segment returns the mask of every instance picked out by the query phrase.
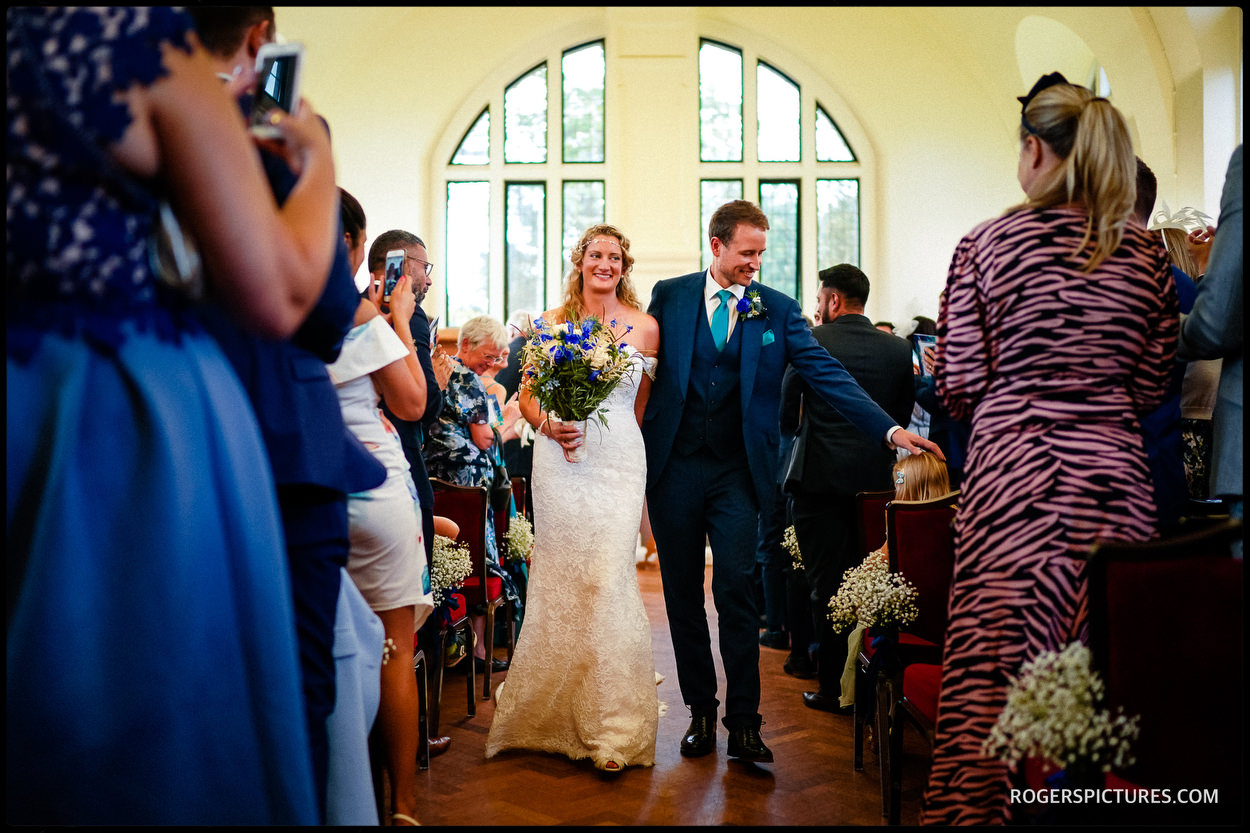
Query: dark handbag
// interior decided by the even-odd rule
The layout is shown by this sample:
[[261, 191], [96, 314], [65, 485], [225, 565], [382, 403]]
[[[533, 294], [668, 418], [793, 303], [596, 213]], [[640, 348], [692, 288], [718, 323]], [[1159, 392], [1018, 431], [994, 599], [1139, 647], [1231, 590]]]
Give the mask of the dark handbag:
[[510, 513], [510, 503], [512, 492], [510, 476], [502, 456], [502, 439], [498, 429], [492, 428], [495, 440], [489, 452], [492, 470], [491, 478], [488, 488], [490, 505], [497, 517], [502, 513]]

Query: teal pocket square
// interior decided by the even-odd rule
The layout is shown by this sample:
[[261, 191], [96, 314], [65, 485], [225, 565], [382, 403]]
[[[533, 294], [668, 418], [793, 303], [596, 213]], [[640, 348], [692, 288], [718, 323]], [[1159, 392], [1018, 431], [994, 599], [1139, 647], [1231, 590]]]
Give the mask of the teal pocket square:
[[764, 331], [762, 338], [762, 345], [766, 346], [773, 343], [775, 341], [775, 337], [772, 329]]

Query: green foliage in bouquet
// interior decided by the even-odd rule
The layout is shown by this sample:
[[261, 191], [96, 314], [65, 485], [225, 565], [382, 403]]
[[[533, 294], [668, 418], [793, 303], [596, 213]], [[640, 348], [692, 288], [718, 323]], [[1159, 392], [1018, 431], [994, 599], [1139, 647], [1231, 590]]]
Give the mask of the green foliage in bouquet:
[[609, 325], [605, 325], [594, 316], [583, 320], [552, 324], [538, 317], [527, 332], [522, 356], [523, 372], [522, 382], [544, 411], [566, 421], [584, 421], [594, 414], [606, 426], [606, 416], [596, 411], [629, 371], [629, 356], [625, 349], [626, 343], [616, 336]]

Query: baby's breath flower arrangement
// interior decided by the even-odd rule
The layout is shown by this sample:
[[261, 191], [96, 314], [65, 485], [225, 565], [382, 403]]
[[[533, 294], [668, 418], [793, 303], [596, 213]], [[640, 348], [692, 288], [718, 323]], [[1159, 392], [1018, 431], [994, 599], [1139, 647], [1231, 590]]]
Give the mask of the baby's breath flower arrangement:
[[792, 560], [791, 568], [795, 570], [802, 570], [803, 568], [801, 553], [798, 542], [795, 527], [792, 525], [787, 527], [783, 534], [782, 545], [790, 555]]
[[514, 563], [520, 563], [528, 561], [533, 547], [534, 539], [532, 524], [525, 516], [519, 514], [510, 519], [508, 529], [504, 537], [506, 561]]
[[871, 554], [859, 565], [845, 571], [838, 592], [829, 600], [829, 617], [838, 632], [859, 626], [870, 627], [903, 627], [914, 621], [918, 614], [917, 602], [918, 590], [899, 573], [889, 571], [888, 557], [885, 553], [878, 551]]
[[594, 415], [606, 426], [606, 417], [598, 408], [627, 374], [630, 356], [624, 349], [626, 345], [611, 329], [617, 321], [605, 325], [593, 316], [580, 321], [574, 320], [553, 324], [538, 317], [525, 333], [527, 340], [522, 353], [522, 385], [528, 389], [544, 411], [566, 421], [583, 421]]
[[1139, 734], [1139, 716], [1128, 718], [1119, 707], [1114, 714], [1098, 707], [1104, 697], [1105, 687], [1099, 675], [1091, 669], [1089, 649], [1074, 641], [1061, 652], [1045, 651], [1024, 665], [1008, 687], [1006, 705], [983, 745], [983, 753], [1014, 766], [1027, 757], [1041, 758], [1069, 772], [1089, 773], [1106, 772], [1131, 766], [1135, 761], [1130, 751], [1131, 743]]
[[468, 546], [442, 535], [436, 535], [433, 547], [431, 576], [430, 574], [433, 602], [435, 606], [441, 604], [446, 594], [462, 585], [464, 580], [472, 574], [472, 562]]

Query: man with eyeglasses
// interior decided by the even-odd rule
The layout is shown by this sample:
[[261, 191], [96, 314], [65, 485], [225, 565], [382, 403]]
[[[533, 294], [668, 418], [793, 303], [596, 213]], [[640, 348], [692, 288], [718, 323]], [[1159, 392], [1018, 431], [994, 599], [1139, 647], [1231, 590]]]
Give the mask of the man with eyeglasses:
[[[421, 306], [432, 284], [431, 274], [433, 267], [423, 241], [413, 233], [394, 228], [379, 235], [370, 246], [367, 261], [372, 286], [380, 287], [385, 271], [386, 252], [400, 248], [405, 252], [404, 272], [409, 278], [416, 305], [410, 320], [410, 329], [419, 362], [425, 375], [427, 394], [426, 409], [420, 421], [408, 421], [394, 415], [383, 400], [381, 407], [399, 435], [405, 456], [409, 462], [412, 480], [417, 490], [422, 516], [423, 532], [427, 561], [432, 562], [434, 536], [433, 495], [422, 452], [426, 429], [437, 421], [443, 405], [442, 392], [447, 383], [449, 368], [440, 367], [441, 372], [437, 372], [432, 358], [430, 321]], [[437, 645], [438, 626], [437, 617], [431, 616], [419, 630], [419, 639], [434, 672], [442, 659], [441, 646]], [[438, 724], [438, 703], [432, 700], [429, 718], [431, 736], [429, 743], [431, 756], [446, 750], [450, 742], [450, 737], [436, 735]]]

